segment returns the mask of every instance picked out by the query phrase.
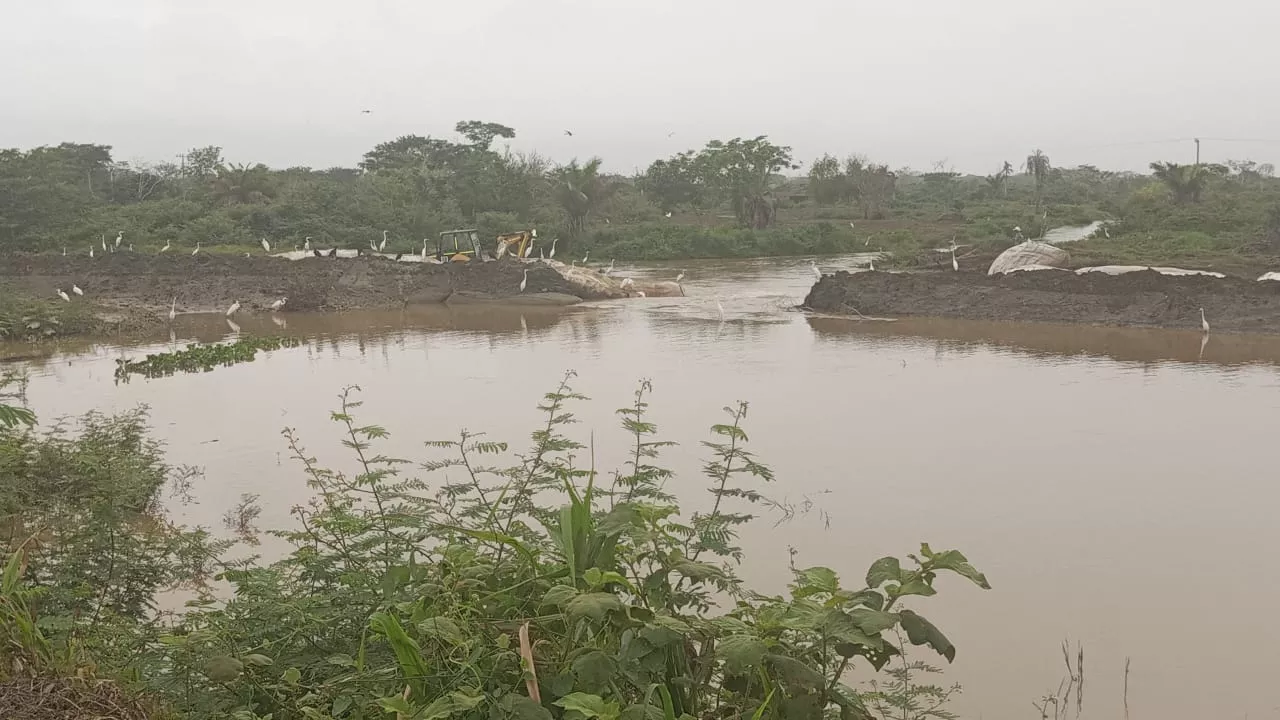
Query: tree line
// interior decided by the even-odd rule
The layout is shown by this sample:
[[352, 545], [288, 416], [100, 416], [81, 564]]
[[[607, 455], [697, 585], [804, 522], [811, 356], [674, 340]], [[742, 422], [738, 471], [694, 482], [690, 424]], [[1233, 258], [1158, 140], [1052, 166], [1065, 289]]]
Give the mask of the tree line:
[[128, 242], [248, 246], [265, 237], [282, 247], [311, 235], [321, 244], [360, 246], [389, 229], [393, 247], [409, 251], [444, 230], [475, 226], [485, 235], [533, 226], [573, 239], [666, 220], [673, 214], [697, 214], [756, 232], [779, 224], [779, 213], [798, 205], [813, 208], [804, 222], [844, 217], [853, 220], [952, 218], [971, 223], [998, 216], [1002, 222], [1062, 221], [1061, 207], [1076, 207], [1076, 214], [1123, 218], [1134, 199], [1147, 214], [1153, 199], [1175, 206], [1194, 206], [1222, 187], [1223, 197], [1244, 194], [1272, 202], [1276, 193], [1273, 166], [1250, 161], [1188, 165], [1152, 162], [1152, 176], [1104, 171], [1090, 165], [1059, 169], [1038, 149], [1017, 166], [1008, 161], [989, 176], [962, 175], [942, 162], [928, 170], [894, 169], [857, 154], [841, 158], [828, 153], [812, 161], [804, 173], [791, 148], [761, 137], [720, 140], [652, 162], [644, 172], [628, 177], [606, 173], [599, 156], [557, 165], [542, 155], [494, 148], [499, 141], [516, 138], [515, 129], [495, 122], [458, 122], [454, 139], [406, 135], [374, 146], [355, 167], [272, 169], [262, 164], [231, 163], [217, 146], [192, 149], [173, 162], [149, 163], [116, 160], [110, 146], [70, 143], [24, 150], [0, 150], [0, 248], [11, 250], [77, 250], [124, 229]]

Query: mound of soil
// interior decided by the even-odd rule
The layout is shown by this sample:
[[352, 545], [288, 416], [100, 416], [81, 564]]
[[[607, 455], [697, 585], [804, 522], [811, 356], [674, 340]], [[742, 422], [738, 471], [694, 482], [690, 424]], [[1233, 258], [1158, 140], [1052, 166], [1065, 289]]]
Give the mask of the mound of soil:
[[[297, 261], [259, 256], [246, 258], [226, 255], [148, 254], [122, 252], [91, 258], [86, 255], [67, 257], [45, 255], [11, 256], [0, 261], [0, 278], [37, 296], [54, 297], [55, 289], [69, 290], [74, 283], [84, 290], [86, 301], [127, 313], [145, 312], [163, 318], [175, 296], [179, 312], [220, 312], [238, 300], [245, 312], [264, 311], [278, 298], [287, 297], [286, 311], [369, 309], [397, 307], [412, 303], [441, 303], [458, 291], [499, 299], [541, 293], [557, 293], [591, 300], [590, 291], [570, 282], [550, 266], [507, 259], [483, 263], [405, 263], [382, 258], [309, 258]], [[518, 287], [527, 268], [529, 277], [523, 294]]]
[[821, 312], [850, 315], [955, 317], [964, 319], [1049, 322], [1146, 327], [1199, 328], [1201, 307], [1215, 330], [1270, 333], [1280, 332], [1280, 284], [1233, 278], [1220, 279], [1201, 276], [1171, 277], [1148, 270], [1116, 276], [1093, 273], [1084, 275], [1050, 270], [991, 276], [974, 272], [858, 273], [837, 272], [814, 284], [803, 306]]

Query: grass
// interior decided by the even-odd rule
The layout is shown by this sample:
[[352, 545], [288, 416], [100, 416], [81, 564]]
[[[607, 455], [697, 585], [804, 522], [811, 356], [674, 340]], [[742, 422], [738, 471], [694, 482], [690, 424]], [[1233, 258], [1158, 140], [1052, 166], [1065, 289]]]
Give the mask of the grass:
[[95, 332], [101, 329], [102, 324], [96, 317], [90, 304], [78, 298], [69, 303], [57, 298], [35, 298], [18, 291], [11, 287], [0, 287], [0, 341], [39, 341]]
[[1093, 238], [1065, 246], [1071, 254], [1073, 266], [1081, 266], [1111, 264], [1124, 265], [1163, 265], [1216, 271], [1252, 279], [1263, 272], [1280, 268], [1280, 255], [1242, 233], [1236, 232], [1206, 232], [1182, 230], [1158, 230], [1122, 233], [1112, 232], [1112, 238]]

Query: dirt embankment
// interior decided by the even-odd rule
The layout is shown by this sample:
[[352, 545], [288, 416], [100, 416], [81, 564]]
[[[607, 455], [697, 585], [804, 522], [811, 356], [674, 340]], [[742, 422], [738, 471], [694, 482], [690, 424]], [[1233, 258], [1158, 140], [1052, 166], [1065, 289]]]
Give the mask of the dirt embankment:
[[1149, 270], [1116, 276], [1094, 273], [1081, 276], [1069, 272], [1041, 271], [995, 276], [969, 272], [889, 273], [885, 272], [839, 273], [823, 277], [810, 291], [803, 305], [819, 312], [886, 317], [915, 316], [950, 317], [979, 320], [1028, 321], [1145, 327], [1200, 328], [1200, 307], [1214, 330], [1280, 334], [1280, 283], [1228, 278], [1223, 279], [1199, 276], [1170, 277]]
[[[568, 280], [553, 264], [527, 263], [509, 259], [482, 263], [410, 263], [370, 257], [347, 259], [316, 258], [294, 261], [279, 258], [214, 255], [115, 253], [95, 258], [40, 255], [0, 257], [0, 282], [37, 296], [55, 298], [55, 289], [71, 290], [73, 283], [84, 291], [86, 300], [110, 311], [132, 314], [147, 313], [163, 318], [175, 296], [179, 313], [221, 312], [237, 300], [245, 312], [264, 311], [279, 297], [289, 298], [284, 311], [371, 309], [444, 302], [506, 301], [533, 304], [561, 304], [626, 295], [607, 286], [596, 287]], [[526, 269], [528, 274], [525, 290], [519, 289]]]

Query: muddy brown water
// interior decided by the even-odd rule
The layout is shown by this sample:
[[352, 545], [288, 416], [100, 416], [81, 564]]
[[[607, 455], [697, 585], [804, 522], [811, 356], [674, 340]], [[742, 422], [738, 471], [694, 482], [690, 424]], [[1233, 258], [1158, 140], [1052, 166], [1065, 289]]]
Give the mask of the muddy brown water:
[[[803, 565], [830, 565], [855, 584], [876, 557], [913, 551], [920, 541], [962, 549], [988, 575], [995, 589], [985, 593], [957, 579], [942, 580], [940, 596], [914, 603], [952, 637], [960, 652], [944, 677], [965, 687], [954, 707], [966, 718], [1034, 718], [1031, 701], [1057, 687], [1063, 673], [1060, 642], [1081, 641], [1086, 651], [1085, 717], [1121, 718], [1125, 657], [1130, 658], [1129, 703], [1131, 717], [1272, 717], [1279, 702], [1270, 686], [1280, 658], [1280, 623], [1272, 619], [1280, 588], [1269, 553], [1279, 540], [1274, 445], [1280, 409], [1280, 337], [1221, 334], [1203, 341], [1199, 332], [908, 319], [893, 323], [862, 323], [789, 312], [813, 284], [807, 260], [685, 264], [687, 297], [604, 302], [563, 309], [413, 307], [401, 312], [257, 315], [238, 318], [240, 333], [297, 333], [307, 344], [209, 373], [115, 384], [115, 359], [171, 346], [165, 335], [134, 348], [101, 343], [22, 363], [32, 373], [28, 399], [46, 420], [91, 409], [123, 410], [144, 402], [173, 462], [204, 467], [193, 504], [174, 506], [179, 519], [215, 527], [242, 492], [261, 495], [263, 527], [283, 526], [308, 492], [279, 431], [296, 427], [311, 452], [335, 467], [350, 467], [328, 415], [344, 385], [362, 386], [360, 420], [389, 428], [386, 453], [417, 459], [431, 457], [421, 442], [480, 429], [521, 449], [539, 416], [534, 406], [568, 368], [591, 403], [578, 407], [580, 439], [594, 438], [599, 467], [620, 467], [626, 443], [613, 410], [628, 403], [638, 378], [653, 379], [652, 412], [664, 437], [682, 443], [664, 455], [691, 507], [704, 501], [700, 442], [733, 400], [749, 400], [751, 448], [778, 473], [771, 494], [822, 509], [777, 528], [766, 518], [746, 531], [744, 576], [763, 591], [785, 591], [789, 547]], [[179, 316], [174, 344], [232, 336], [221, 316]], [[680, 267], [624, 268], [637, 278], [669, 279]], [[858, 265], [848, 258], [822, 261], [826, 270]]]

